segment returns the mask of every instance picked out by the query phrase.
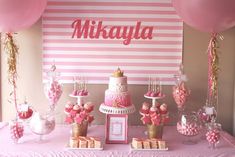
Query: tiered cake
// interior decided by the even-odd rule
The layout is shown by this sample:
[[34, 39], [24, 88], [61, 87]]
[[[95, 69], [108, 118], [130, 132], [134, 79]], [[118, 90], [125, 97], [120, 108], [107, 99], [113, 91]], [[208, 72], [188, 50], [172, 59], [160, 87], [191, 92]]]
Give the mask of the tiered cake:
[[109, 87], [105, 92], [105, 105], [113, 107], [124, 108], [122, 107], [127, 107], [131, 105], [131, 97], [129, 91], [128, 93], [127, 77], [123, 75], [123, 73], [118, 67], [118, 70], [114, 72], [112, 76], [110, 76], [109, 83]]
[[128, 77], [124, 76], [124, 72], [119, 69], [121, 68], [118, 68], [109, 79], [109, 84], [108, 88], [105, 92], [105, 100], [103, 104], [101, 104], [100, 109], [101, 112], [109, 114], [125, 114], [134, 112], [135, 109], [133, 105], [132, 105], [130, 92], [128, 90], [127, 78]]

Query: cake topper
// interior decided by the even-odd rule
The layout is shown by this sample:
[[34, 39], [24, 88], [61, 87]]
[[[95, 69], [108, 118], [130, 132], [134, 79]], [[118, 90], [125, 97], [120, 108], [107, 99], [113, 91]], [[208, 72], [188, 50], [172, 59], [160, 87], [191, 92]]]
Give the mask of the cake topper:
[[123, 77], [124, 72], [120, 70], [119, 66], [118, 68], [113, 74], [114, 77]]

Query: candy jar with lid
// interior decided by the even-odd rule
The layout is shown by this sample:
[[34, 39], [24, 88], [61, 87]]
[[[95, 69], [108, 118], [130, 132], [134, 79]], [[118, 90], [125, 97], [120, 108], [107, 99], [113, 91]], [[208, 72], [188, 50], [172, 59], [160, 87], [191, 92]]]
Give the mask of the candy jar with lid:
[[172, 94], [175, 102], [179, 111], [180, 111], [184, 110], [186, 102], [190, 94], [190, 90], [187, 88], [185, 82], [187, 81], [187, 77], [184, 73], [183, 75], [183, 68], [182, 64], [181, 64], [178, 74], [174, 76], [175, 80], [175, 86], [174, 84]]
[[221, 124], [212, 122], [213, 123], [209, 123], [207, 126], [206, 139], [207, 140], [209, 144], [209, 148], [213, 149], [216, 148], [216, 147], [220, 140], [220, 132], [222, 129]]
[[200, 125], [200, 121], [198, 119], [196, 112], [185, 112], [185, 111], [180, 114], [177, 124], [177, 132], [186, 137], [186, 138], [187, 139], [183, 140], [183, 144], [196, 144], [197, 142], [193, 137], [197, 136], [199, 134], [201, 126]]
[[201, 122], [204, 127], [207, 127], [208, 124], [213, 123], [216, 121], [217, 114], [216, 110], [214, 106], [207, 103], [206, 104], [206, 105], [199, 109], [198, 112], [198, 116]]
[[47, 78], [48, 78], [46, 85], [45, 83], [44, 91], [48, 100], [49, 100], [49, 104], [50, 110], [54, 111], [56, 105], [61, 96], [63, 91], [62, 90], [62, 86], [59, 82], [58, 76], [59, 78], [59, 74], [60, 73], [56, 72], [56, 66], [54, 65], [52, 65], [50, 70], [47, 74]]

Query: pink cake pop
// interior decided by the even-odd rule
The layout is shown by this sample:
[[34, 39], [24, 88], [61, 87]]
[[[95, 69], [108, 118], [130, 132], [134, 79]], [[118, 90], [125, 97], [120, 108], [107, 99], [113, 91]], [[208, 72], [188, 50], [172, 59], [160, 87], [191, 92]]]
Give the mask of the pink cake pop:
[[23, 136], [24, 128], [22, 124], [16, 121], [17, 122], [12, 122], [14, 123], [10, 125], [11, 137], [15, 142], [18, 142], [18, 138], [19, 139]]
[[150, 96], [153, 97], [157, 97], [158, 95], [158, 93], [156, 92], [152, 92]]
[[149, 114], [153, 114], [157, 112], [159, 110], [157, 108], [152, 106], [149, 111]]
[[65, 110], [64, 108], [65, 113], [69, 113], [73, 108], [74, 104], [71, 102], [67, 102], [65, 106]]
[[168, 110], [167, 104], [163, 103], [160, 107], [160, 112], [161, 114], [165, 114], [169, 111]]
[[78, 91], [77, 90], [73, 90], [72, 94], [73, 96], [77, 96], [78, 95]]
[[94, 104], [92, 102], [88, 102], [84, 104], [84, 108], [86, 112], [91, 113], [89, 112], [93, 111], [94, 107]]
[[142, 105], [142, 107], [140, 111], [140, 114], [148, 114], [149, 112], [149, 108], [150, 104], [146, 102], [145, 101]]

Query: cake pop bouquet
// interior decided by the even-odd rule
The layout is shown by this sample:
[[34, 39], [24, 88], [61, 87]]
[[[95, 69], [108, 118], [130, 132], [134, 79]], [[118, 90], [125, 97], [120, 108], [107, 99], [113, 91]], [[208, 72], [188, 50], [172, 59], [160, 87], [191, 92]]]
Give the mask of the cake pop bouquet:
[[66, 115], [65, 122], [69, 124], [75, 123], [80, 124], [82, 124], [84, 122], [88, 122], [89, 124], [94, 120], [94, 116], [89, 114], [94, 110], [94, 104], [92, 102], [88, 102], [84, 104], [80, 105], [74, 104], [76, 103], [68, 102], [67, 102], [65, 106], [64, 113], [65, 111]]
[[150, 108], [150, 104], [146, 102], [144, 102], [139, 112], [140, 112], [141, 116], [141, 120], [143, 124], [158, 125], [163, 125], [169, 122], [169, 114], [167, 104], [163, 103], [162, 104], [158, 103], [157, 102], [156, 106], [151, 106]]

